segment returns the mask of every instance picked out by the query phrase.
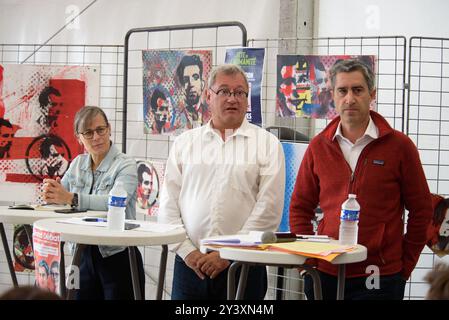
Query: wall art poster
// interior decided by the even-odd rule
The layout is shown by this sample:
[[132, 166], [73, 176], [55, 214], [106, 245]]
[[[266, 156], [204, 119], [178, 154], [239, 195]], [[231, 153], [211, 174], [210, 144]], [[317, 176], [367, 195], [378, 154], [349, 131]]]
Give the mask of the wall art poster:
[[225, 63], [230, 63], [238, 65], [243, 69], [247, 77], [249, 84], [248, 107], [246, 115], [247, 120], [252, 123], [260, 126], [262, 125], [261, 104], [261, 88], [263, 72], [265, 49], [263, 48], [232, 48], [226, 50]]
[[43, 179], [61, 177], [67, 169], [72, 159], [83, 151], [74, 134], [73, 125], [75, 113], [85, 105], [98, 105], [99, 99], [99, 69], [95, 67], [85, 66], [25, 65], [6, 65], [0, 65], [0, 200], [19, 202], [40, 202], [40, 187]]
[[165, 171], [165, 161], [156, 161], [142, 160], [137, 162], [137, 174], [138, 178], [137, 199], [137, 203], [136, 207], [138, 212], [142, 212], [147, 215], [156, 216], [158, 212], [160, 192], [161, 192]]
[[[276, 114], [281, 117], [300, 117], [309, 118], [332, 119], [337, 116], [334, 103], [332, 99], [329, 72], [334, 63], [340, 60], [354, 58], [359, 59], [372, 69], [376, 74], [376, 60], [374, 55], [332, 55], [328, 56], [312, 55], [277, 55], [277, 81]], [[370, 109], [376, 110], [376, 104], [373, 102]]]
[[146, 50], [142, 52], [143, 66], [143, 98], [144, 104], [143, 108], [144, 128], [145, 133], [154, 134], [177, 135], [186, 130], [200, 126], [208, 122], [210, 118], [210, 111], [206, 102], [206, 90], [208, 76], [212, 65], [212, 52], [207, 50], [189, 50], [185, 51], [165, 50]]

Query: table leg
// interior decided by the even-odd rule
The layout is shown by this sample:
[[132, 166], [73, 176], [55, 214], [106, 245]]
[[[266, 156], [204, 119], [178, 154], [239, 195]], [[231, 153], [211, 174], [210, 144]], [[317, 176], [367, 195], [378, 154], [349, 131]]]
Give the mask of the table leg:
[[[87, 245], [81, 244], [76, 244], [75, 247], [74, 254], [72, 260], [71, 266], [75, 266], [79, 268], [81, 257], [81, 255], [84, 250], [86, 246]], [[66, 288], [67, 295], [66, 297], [67, 299], [68, 300], [73, 300], [74, 297], [75, 289], [70, 288], [72, 289], [67, 290]], [[65, 282], [63, 283], [64, 287], [66, 286]], [[61, 273], [60, 276], [61, 278]]]
[[59, 293], [62, 297], [66, 297], [67, 293], [65, 282], [65, 265], [64, 248], [64, 244], [65, 244], [62, 240], [60, 243], [60, 254], [59, 273], [59, 289]]
[[3, 223], [0, 223], [0, 235], [2, 240], [4, 251], [6, 256], [7, 262], [11, 277], [14, 287], [18, 286], [17, 278], [14, 269], [13, 262], [11, 256], [4, 227]]
[[339, 300], [344, 300], [345, 281], [345, 264], [340, 264], [338, 268], [338, 275], [337, 294], [336, 299]]
[[157, 290], [156, 295], [156, 300], [162, 300], [163, 290], [164, 285], [166, 268], [168, 251], [168, 246], [166, 245], [162, 245], [162, 250], [160, 259], [159, 274]]
[[322, 292], [321, 281], [318, 273], [316, 269], [313, 267], [306, 265], [302, 265], [301, 268], [305, 269], [310, 276], [312, 277], [314, 289], [314, 299], [317, 300], [322, 300]]
[[135, 250], [137, 250], [137, 248], [133, 247], [128, 247], [128, 251], [130, 264], [132, 283], [133, 284], [134, 296], [135, 300], [142, 300], [141, 290], [140, 286], [138, 270], [137, 271], [137, 266]]
[[230, 266], [228, 270], [228, 280], [227, 278], [228, 286], [227, 299], [230, 300], [235, 300], [236, 289], [235, 288], [235, 276], [237, 268], [241, 265], [241, 262], [235, 261], [230, 265]]
[[276, 274], [277, 279], [277, 283], [276, 288], [277, 288], [276, 293], [276, 300], [282, 300], [282, 296], [284, 287], [284, 275], [285, 269], [282, 267], [277, 267], [277, 276]]
[[242, 264], [239, 280], [238, 288], [237, 289], [237, 293], [235, 299], [238, 300], [243, 300], [244, 298], [244, 293], [246, 288], [247, 280], [248, 275], [249, 265], [244, 263], [245, 264]]

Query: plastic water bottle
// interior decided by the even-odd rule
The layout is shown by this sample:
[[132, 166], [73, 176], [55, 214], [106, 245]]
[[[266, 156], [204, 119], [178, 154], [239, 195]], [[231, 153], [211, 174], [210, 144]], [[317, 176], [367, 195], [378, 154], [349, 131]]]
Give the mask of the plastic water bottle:
[[109, 229], [119, 231], [124, 231], [125, 219], [125, 213], [126, 205], [127, 193], [123, 186], [123, 182], [117, 182], [110, 191], [109, 196], [108, 204], [107, 225]]
[[347, 199], [342, 205], [340, 220], [339, 239], [339, 243], [343, 245], [356, 245], [358, 238], [358, 224], [359, 220], [360, 206], [356, 199], [356, 194], [349, 194]]

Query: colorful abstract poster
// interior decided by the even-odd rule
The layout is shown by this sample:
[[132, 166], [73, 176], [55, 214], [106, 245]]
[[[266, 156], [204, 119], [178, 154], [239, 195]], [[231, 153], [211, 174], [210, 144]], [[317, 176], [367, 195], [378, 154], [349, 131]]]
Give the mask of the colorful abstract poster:
[[[376, 58], [372, 55], [365, 55], [361, 56], [353, 55], [332, 55], [328, 56], [312, 55], [277, 55], [277, 85], [276, 114], [281, 117], [300, 117], [309, 118], [332, 119], [337, 116], [334, 103], [332, 99], [329, 71], [336, 61], [354, 58], [360, 59], [376, 73]], [[371, 107], [374, 111], [377, 107], [373, 101]]]
[[281, 222], [279, 227], [279, 231], [284, 232], [289, 231], [289, 211], [291, 199], [295, 185], [298, 172], [301, 163], [306, 150], [309, 144], [303, 143], [299, 143], [281, 142], [283, 149], [285, 157], [286, 183], [285, 188], [284, 203], [284, 207]]
[[211, 116], [206, 100], [206, 90], [208, 76], [212, 65], [212, 52], [207, 50], [190, 50], [184, 51], [162, 50], [147, 50], [142, 52], [143, 70], [144, 132], [153, 134], [177, 135], [186, 130], [200, 126], [208, 122]]
[[137, 174], [138, 178], [137, 197], [137, 203], [136, 207], [138, 211], [150, 216], [157, 216], [159, 205], [159, 199], [165, 173], [165, 161], [154, 161], [142, 160], [137, 162]]
[[33, 238], [35, 262], [35, 273], [36, 285], [41, 288], [54, 292], [59, 293], [60, 250], [60, 233], [49, 232], [35, 227], [33, 230]]
[[72, 159], [84, 151], [74, 135], [73, 124], [75, 115], [78, 110], [85, 105], [98, 105], [99, 98], [100, 73], [98, 68], [85, 66], [25, 65], [0, 65], [0, 200], [5, 200], [19, 202], [40, 202], [40, 185], [43, 179], [47, 177], [53, 178], [60, 177], [65, 173]]
[[262, 125], [261, 102], [261, 87], [264, 63], [265, 49], [263, 48], [231, 48], [226, 50], [225, 63], [229, 63], [238, 65], [243, 69], [246, 74], [249, 84], [248, 107], [246, 115], [247, 120], [252, 123], [260, 126]]

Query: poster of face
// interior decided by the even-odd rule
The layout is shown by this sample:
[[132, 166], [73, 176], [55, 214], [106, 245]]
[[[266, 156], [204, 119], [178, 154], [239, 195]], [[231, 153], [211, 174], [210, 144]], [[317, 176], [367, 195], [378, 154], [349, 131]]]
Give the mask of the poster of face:
[[147, 50], [142, 52], [143, 64], [143, 73], [144, 129], [145, 133], [176, 135], [186, 130], [203, 125], [210, 119], [210, 112], [205, 99], [207, 80], [212, 64], [212, 51], [200, 50], [174, 51], [170, 50]]
[[0, 196], [1, 200], [21, 202], [39, 202], [40, 184], [44, 178], [51, 178], [62, 177], [74, 157], [84, 151], [74, 135], [73, 124], [75, 115], [78, 110], [85, 105], [98, 105], [99, 97], [100, 73], [98, 68], [87, 66], [24, 65], [0, 65]]
[[[281, 117], [300, 117], [309, 118], [332, 119], [337, 115], [332, 97], [331, 82], [329, 74], [330, 68], [338, 61], [353, 58], [359, 59], [375, 72], [376, 68], [375, 61], [375, 56], [369, 55], [358, 56], [356, 55], [332, 55], [328, 56], [312, 55], [277, 55], [277, 87], [276, 114]], [[371, 108], [375, 110], [375, 104], [373, 101]]]
[[137, 174], [138, 178], [137, 197], [137, 211], [152, 216], [157, 216], [159, 205], [159, 198], [165, 172], [165, 162], [161, 161], [142, 161], [137, 161]]
[[34, 228], [33, 233], [33, 238], [35, 262], [35, 273], [36, 285], [41, 288], [54, 292], [59, 293], [59, 274], [60, 252], [60, 234], [39, 229], [40, 228]]
[[24, 225], [14, 225], [13, 242], [13, 260], [14, 270], [18, 272], [31, 272], [35, 269], [34, 266], [34, 256], [33, 249], [31, 245]]

